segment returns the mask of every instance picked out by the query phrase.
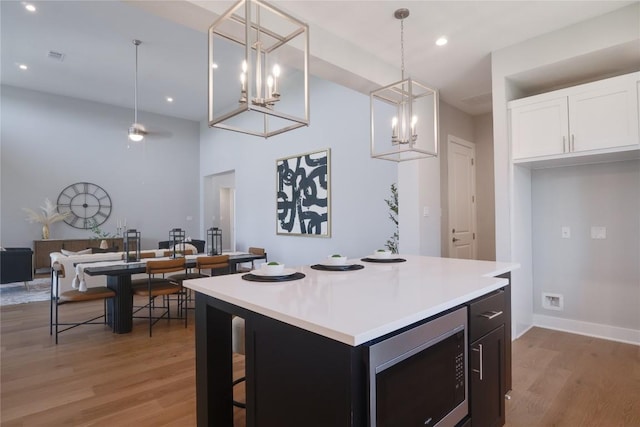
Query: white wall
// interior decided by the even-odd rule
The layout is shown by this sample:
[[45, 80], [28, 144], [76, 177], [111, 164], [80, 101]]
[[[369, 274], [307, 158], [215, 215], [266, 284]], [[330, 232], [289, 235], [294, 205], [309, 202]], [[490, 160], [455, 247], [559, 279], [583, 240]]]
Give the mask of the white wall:
[[[200, 130], [200, 175], [204, 177], [231, 170], [235, 170], [236, 206], [236, 238], [238, 250], [245, 250], [250, 246], [263, 247], [267, 250], [269, 259], [292, 265], [316, 263], [328, 255], [337, 252], [352, 257], [364, 256], [383, 246], [394, 230], [392, 222], [388, 218], [388, 209], [383, 199], [390, 197], [390, 185], [397, 181], [397, 165], [393, 162], [370, 159], [369, 137], [369, 98], [339, 85], [315, 78], [310, 78], [311, 125], [264, 140], [260, 138], [208, 127], [204, 122]], [[276, 235], [276, 159], [331, 148], [331, 199], [332, 237], [326, 238]]]
[[[1, 174], [0, 241], [3, 246], [18, 246], [31, 247], [33, 240], [41, 239], [41, 226], [27, 222], [22, 207], [37, 209], [48, 197], [54, 204], [61, 190], [72, 183], [85, 181], [101, 185], [111, 196], [113, 208], [110, 218], [101, 227], [105, 232], [115, 233], [117, 219], [127, 218], [127, 226], [141, 231], [144, 248], [155, 248], [159, 240], [167, 240], [170, 228], [183, 227], [192, 238], [200, 237], [199, 190], [197, 164], [199, 130], [197, 122], [140, 112], [139, 117], [148, 129], [172, 133], [169, 138], [147, 137], [144, 144], [136, 145], [128, 149], [126, 132], [133, 116], [132, 110], [2, 85], [1, 98]], [[91, 230], [78, 230], [60, 221], [51, 227], [51, 238], [88, 238], [92, 236]]]
[[[531, 253], [532, 246], [530, 197], [531, 181], [530, 172], [521, 167], [514, 168], [511, 162], [508, 129], [507, 102], [522, 95], [522, 90], [509, 77], [544, 68], [549, 74], [554, 66], [566, 68], [574, 61], [578, 61], [588, 56], [596, 61], [599, 53], [605, 54], [608, 50], [631, 43], [638, 43], [640, 39], [640, 3], [635, 3], [629, 6], [610, 13], [524, 42], [492, 53], [492, 80], [495, 186], [496, 256], [498, 261], [514, 261], [522, 263], [522, 268], [513, 273], [513, 323], [514, 327], [513, 336], [517, 337], [533, 324], [533, 271]], [[585, 72], [583, 64], [580, 71]]]

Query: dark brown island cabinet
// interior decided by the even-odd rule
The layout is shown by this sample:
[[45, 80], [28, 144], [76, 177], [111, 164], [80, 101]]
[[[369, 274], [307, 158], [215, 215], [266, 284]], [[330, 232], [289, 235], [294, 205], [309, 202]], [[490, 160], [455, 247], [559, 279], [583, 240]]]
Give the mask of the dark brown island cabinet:
[[[232, 343], [233, 339], [245, 339], [246, 426], [313, 427], [377, 427], [415, 425], [457, 427], [493, 427], [505, 424], [505, 394], [511, 387], [511, 270], [518, 268], [518, 264], [407, 256], [406, 261], [394, 265], [359, 262], [365, 267], [353, 272], [327, 272], [304, 266], [295, 270], [305, 278], [289, 282], [263, 284], [244, 280], [241, 275], [227, 275], [185, 282], [186, 287], [196, 291], [196, 381], [198, 426], [233, 426], [233, 386]], [[233, 337], [232, 322], [235, 315], [244, 319], [244, 333]]]
[[505, 425], [505, 402], [506, 394], [511, 388], [511, 337], [510, 304], [510, 287], [506, 287], [469, 303], [469, 392], [471, 427], [498, 427]]

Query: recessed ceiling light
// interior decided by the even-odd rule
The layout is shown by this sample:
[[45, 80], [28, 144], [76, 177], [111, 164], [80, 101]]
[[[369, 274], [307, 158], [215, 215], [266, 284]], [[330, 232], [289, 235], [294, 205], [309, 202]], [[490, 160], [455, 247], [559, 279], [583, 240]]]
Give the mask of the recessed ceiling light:
[[18, 67], [22, 70], [27, 70], [28, 68], [28, 66], [24, 64], [19, 64]]
[[24, 6], [26, 10], [30, 12], [34, 12], [36, 11], [36, 7], [32, 4], [26, 3], [24, 3]]
[[439, 46], [443, 46], [447, 44], [448, 42], [447, 38], [443, 36], [439, 38], [438, 38], [435, 43]]
[[171, 97], [166, 97], [166, 101], [170, 103], [171, 103], [175, 100]]

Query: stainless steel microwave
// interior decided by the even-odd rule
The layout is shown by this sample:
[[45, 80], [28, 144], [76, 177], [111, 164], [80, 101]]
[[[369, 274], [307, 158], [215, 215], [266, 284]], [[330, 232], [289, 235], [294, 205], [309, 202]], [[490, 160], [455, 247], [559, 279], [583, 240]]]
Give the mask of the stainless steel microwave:
[[369, 426], [374, 427], [398, 427], [403, 426], [450, 427], [455, 426], [468, 415], [467, 341], [467, 308], [463, 307], [370, 346], [368, 356]]

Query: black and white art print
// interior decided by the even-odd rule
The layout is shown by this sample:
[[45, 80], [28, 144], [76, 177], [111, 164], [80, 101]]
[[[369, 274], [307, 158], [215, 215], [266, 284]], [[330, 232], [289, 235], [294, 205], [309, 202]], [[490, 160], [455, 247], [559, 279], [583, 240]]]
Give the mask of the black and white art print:
[[325, 237], [330, 237], [330, 149], [303, 154], [287, 158], [278, 159], [276, 163], [277, 171], [277, 234]]

